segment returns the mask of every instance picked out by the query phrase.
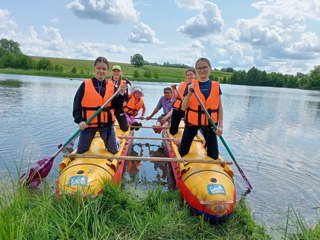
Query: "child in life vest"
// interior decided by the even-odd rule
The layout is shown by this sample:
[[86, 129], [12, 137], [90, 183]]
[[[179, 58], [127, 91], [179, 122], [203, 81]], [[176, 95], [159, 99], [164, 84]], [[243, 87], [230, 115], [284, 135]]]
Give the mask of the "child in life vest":
[[[142, 126], [142, 123], [139, 123], [135, 120], [138, 118], [136, 117], [141, 109], [142, 109], [142, 112], [140, 117], [138, 117], [142, 120], [144, 119], [144, 115], [146, 111], [146, 108], [142, 97], [144, 96], [144, 95], [140, 89], [134, 89], [129, 96], [129, 100], [124, 104], [124, 109], [127, 121], [132, 126]], [[135, 128], [136, 131], [140, 129], [139, 128]]]

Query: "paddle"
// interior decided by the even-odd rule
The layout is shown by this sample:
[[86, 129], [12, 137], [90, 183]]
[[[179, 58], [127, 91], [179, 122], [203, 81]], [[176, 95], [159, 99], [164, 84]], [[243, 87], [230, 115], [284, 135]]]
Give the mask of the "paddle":
[[[227, 144], [222, 136], [219, 136], [219, 137], [229, 154], [236, 166], [242, 177], [246, 183], [248, 187], [249, 192], [250, 191], [252, 190], [252, 186], [242, 170], [238, 164], [234, 156], [229, 148]], [[194, 89], [190, 89], [195, 95], [195, 96], [202, 108], [208, 118], [210, 123], [213, 127], [216, 131], [217, 130], [217, 126], [216, 125], [213, 121], [210, 115], [206, 109], [204, 105], [199, 97], [199, 96], [195, 91]]]
[[175, 91], [176, 91], [178, 96], [181, 100], [182, 102], [183, 100], [183, 98], [177, 89], [175, 87]]
[[[54, 160], [57, 155], [72, 143], [79, 135], [82, 129], [78, 128], [74, 133], [63, 145], [59, 145], [59, 150], [50, 157], [49, 159], [45, 158], [38, 161], [34, 164], [32, 166], [29, 171], [29, 173], [24, 173], [20, 178], [20, 183], [28, 186], [30, 185], [34, 187], [38, 187], [42, 179], [46, 177], [49, 173], [52, 167], [53, 163]], [[119, 92], [121, 90], [120, 88], [93, 114], [86, 122], [86, 124], [89, 124], [103, 109]]]

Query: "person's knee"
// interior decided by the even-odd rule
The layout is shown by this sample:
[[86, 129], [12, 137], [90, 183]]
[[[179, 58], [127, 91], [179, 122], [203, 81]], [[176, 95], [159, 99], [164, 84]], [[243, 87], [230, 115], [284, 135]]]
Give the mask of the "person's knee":
[[129, 128], [128, 123], [127, 125], [121, 126], [120, 127], [121, 130], [125, 132], [128, 131]]
[[79, 148], [78, 146], [77, 151], [78, 152], [76, 153], [81, 154], [88, 151], [89, 149], [90, 148], [85, 148], [81, 147]]
[[178, 131], [178, 129], [174, 128], [171, 127], [169, 131], [171, 135], [175, 135]]
[[119, 150], [117, 149], [108, 149], [109, 152], [114, 155], [118, 153]]

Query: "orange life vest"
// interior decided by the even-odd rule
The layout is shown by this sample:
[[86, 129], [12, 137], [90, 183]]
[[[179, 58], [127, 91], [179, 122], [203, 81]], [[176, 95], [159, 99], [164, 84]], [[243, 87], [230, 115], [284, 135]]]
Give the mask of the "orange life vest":
[[173, 109], [180, 110], [181, 110], [182, 100], [179, 96], [183, 97], [183, 95], [188, 84], [187, 82], [182, 82], [180, 85], [178, 92], [179, 92], [180, 96], [179, 95], [177, 97], [173, 103], [173, 106], [172, 104]]
[[[199, 86], [199, 82], [197, 80], [193, 80], [192, 82], [195, 86], [195, 91], [198, 95], [214, 122], [215, 123], [219, 122], [218, 121], [218, 113], [220, 102], [220, 87], [218, 82], [212, 81], [211, 90], [211, 91], [207, 99], [206, 100], [202, 93]], [[207, 117], [204, 112], [201, 108], [201, 106], [198, 101], [194, 94], [193, 93], [190, 97], [189, 104], [185, 114], [185, 119], [187, 123], [187, 124], [197, 126], [206, 126], [210, 125], [210, 124]]]
[[[104, 98], [97, 92], [93, 84], [92, 79], [87, 79], [83, 82], [85, 83], [84, 94], [81, 104], [82, 106], [82, 118], [86, 121], [114, 94], [114, 84], [110, 81], [106, 81], [105, 88], [106, 90]], [[108, 107], [112, 106], [110, 101], [105, 108], [89, 123], [89, 127], [101, 127], [113, 122], [114, 122], [114, 118], [113, 111], [112, 113]]]
[[137, 116], [140, 109], [144, 106], [144, 102], [141, 96], [137, 104], [135, 104], [135, 100], [136, 100], [134, 96], [135, 95], [132, 95], [124, 108], [125, 113], [127, 113], [129, 115], [133, 116]]

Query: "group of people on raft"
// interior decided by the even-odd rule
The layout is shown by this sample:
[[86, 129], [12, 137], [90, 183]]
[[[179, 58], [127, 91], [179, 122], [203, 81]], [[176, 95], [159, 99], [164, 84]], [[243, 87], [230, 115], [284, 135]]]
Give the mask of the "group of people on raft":
[[[128, 94], [128, 85], [131, 85], [130, 81], [122, 78], [121, 66], [115, 64], [112, 68], [112, 75], [111, 79], [105, 79], [109, 69], [109, 61], [104, 57], [98, 57], [94, 62], [94, 67], [95, 77], [83, 81], [74, 97], [73, 110], [74, 121], [78, 124], [81, 130], [80, 137], [78, 144], [77, 153], [83, 153], [89, 150], [92, 141], [97, 131], [98, 131], [105, 144], [106, 148], [110, 153], [115, 154], [119, 151], [120, 145], [115, 133], [114, 123], [116, 119], [122, 131], [128, 131], [129, 128], [137, 130], [143, 125], [136, 119], [149, 120], [163, 108], [163, 114], [157, 119], [157, 123], [152, 127], [156, 133], [161, 133], [162, 130], [169, 127], [171, 136], [177, 134], [180, 122], [184, 118], [185, 125], [182, 137], [182, 139], [175, 141], [179, 148], [179, 152], [181, 156], [188, 154], [193, 140], [199, 129], [204, 137], [208, 156], [214, 159], [218, 159], [219, 153], [218, 148], [217, 135], [221, 135], [223, 131], [223, 111], [221, 99], [221, 91], [219, 83], [208, 79], [212, 69], [210, 62], [207, 58], [200, 58], [196, 61], [195, 68], [190, 68], [186, 70], [186, 81], [181, 83], [179, 87], [175, 84], [168, 87], [164, 88], [164, 96], [161, 97], [157, 105], [149, 116], [145, 117], [146, 109], [143, 99], [144, 95], [140, 89], [136, 88]], [[217, 127], [216, 130], [212, 127], [198, 100], [195, 96], [196, 92]], [[87, 120], [96, 113], [96, 111], [110, 99], [112, 99], [106, 106], [90, 123], [86, 124]], [[140, 117], [137, 117], [141, 108], [142, 110]]]

